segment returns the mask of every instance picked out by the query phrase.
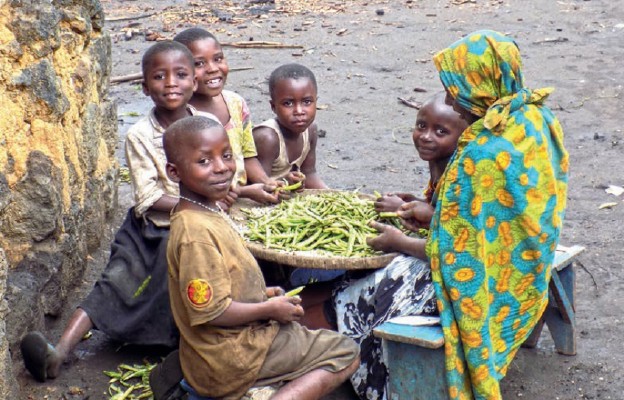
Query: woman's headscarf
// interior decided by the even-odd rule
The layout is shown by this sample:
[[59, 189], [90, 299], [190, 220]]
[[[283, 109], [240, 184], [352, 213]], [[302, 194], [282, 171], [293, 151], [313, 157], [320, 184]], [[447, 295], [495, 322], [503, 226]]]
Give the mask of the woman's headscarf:
[[524, 87], [519, 49], [512, 39], [494, 31], [477, 31], [458, 41], [436, 55], [433, 59], [445, 88], [460, 106], [478, 118], [460, 137], [457, 150], [448, 165], [439, 187], [438, 200], [427, 246], [445, 339], [447, 379], [451, 399], [501, 399], [499, 381], [504, 375], [520, 344], [528, 337], [547, 305], [550, 269], [558, 242], [566, 203], [568, 155], [563, 145], [563, 133], [557, 119], [543, 103], [552, 88], [532, 90]]

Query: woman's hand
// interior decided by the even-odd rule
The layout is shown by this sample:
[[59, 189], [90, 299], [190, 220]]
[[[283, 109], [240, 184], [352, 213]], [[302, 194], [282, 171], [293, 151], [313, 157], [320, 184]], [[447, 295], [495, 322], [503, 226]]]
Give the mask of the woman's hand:
[[398, 215], [401, 219], [402, 224], [408, 229], [415, 232], [422, 228], [429, 228], [429, 226], [435, 210], [431, 204], [421, 201], [411, 201], [413, 202], [406, 203], [401, 206], [398, 211]]
[[374, 203], [375, 210], [378, 212], [394, 212], [398, 210], [400, 206], [406, 202], [396, 194], [388, 193], [376, 199]]
[[367, 238], [367, 244], [374, 249], [378, 251], [382, 251], [388, 253], [398, 251], [399, 247], [399, 242], [406, 236], [398, 228], [388, 225], [380, 223], [372, 220], [369, 225], [375, 229], [380, 233], [377, 237]]
[[282, 324], [284, 324], [295, 321], [299, 321], [304, 314], [304, 310], [300, 304], [302, 299], [297, 296], [294, 297], [278, 296], [271, 298], [270, 302], [272, 306], [271, 319], [275, 320]]

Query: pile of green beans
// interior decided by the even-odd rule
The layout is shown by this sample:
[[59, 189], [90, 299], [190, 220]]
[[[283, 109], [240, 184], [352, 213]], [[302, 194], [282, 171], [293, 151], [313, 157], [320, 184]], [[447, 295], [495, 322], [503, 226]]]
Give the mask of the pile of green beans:
[[156, 364], [145, 363], [144, 365], [136, 365], [120, 364], [116, 371], [103, 371], [104, 374], [110, 378], [108, 391], [109, 393], [109, 400], [124, 400], [153, 399], [153, 394], [149, 382], [149, 374]]
[[[294, 197], [271, 208], [240, 209], [247, 217], [245, 234], [248, 240], [261, 243], [267, 248], [288, 251], [312, 251], [322, 254], [347, 257], [365, 257], [382, 254], [374, 250], [366, 244], [366, 236], [375, 236], [379, 233], [368, 225], [371, 220], [380, 219], [374, 208], [373, 201], [361, 198], [354, 192], [328, 192], [318, 194]], [[389, 219], [381, 222], [394, 223]]]

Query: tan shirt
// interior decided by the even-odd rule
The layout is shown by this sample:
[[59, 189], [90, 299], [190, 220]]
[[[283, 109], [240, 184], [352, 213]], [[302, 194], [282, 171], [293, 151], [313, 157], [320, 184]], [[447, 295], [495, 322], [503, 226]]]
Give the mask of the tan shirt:
[[295, 170], [300, 170], [301, 166], [305, 160], [310, 150], [309, 137], [308, 129], [301, 133], [303, 140], [302, 152], [298, 158], [291, 162], [288, 157], [288, 153], [286, 147], [283, 135], [280, 127], [276, 119], [270, 119], [258, 125], [258, 127], [267, 127], [273, 130], [277, 134], [279, 142], [279, 153], [277, 158], [273, 161], [270, 176], [273, 179], [279, 179], [285, 177], [289, 172], [293, 170], [293, 165]]
[[223, 313], [233, 301], [248, 303], [257, 303], [267, 300], [265, 282], [257, 263], [238, 234], [221, 215], [207, 211], [184, 210], [172, 213], [167, 255], [169, 270], [169, 288], [172, 311], [181, 335], [180, 344], [180, 359], [185, 378], [201, 396], [238, 399], [253, 385], [264, 362], [267, 353], [279, 329], [279, 324], [274, 321], [260, 321], [237, 327], [222, 327], [211, 325], [211, 321]]
[[[129, 168], [133, 189], [135, 204], [135, 216], [140, 217], [158, 200], [164, 195], [178, 197], [179, 193], [178, 184], [168, 179], [166, 172], [166, 158], [163, 146], [163, 135], [165, 130], [157, 120], [152, 109], [147, 116], [143, 117], [128, 130], [125, 145], [126, 161]], [[191, 115], [199, 115], [208, 117], [218, 121], [217, 117], [210, 113], [198, 111], [189, 104], [187, 107]], [[159, 221], [158, 226], [167, 226], [168, 222]]]

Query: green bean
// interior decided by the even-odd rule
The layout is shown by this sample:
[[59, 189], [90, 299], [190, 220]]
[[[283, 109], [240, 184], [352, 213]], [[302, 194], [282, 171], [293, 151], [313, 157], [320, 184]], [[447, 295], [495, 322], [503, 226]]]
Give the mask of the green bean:
[[380, 254], [366, 245], [365, 237], [377, 232], [368, 225], [370, 221], [375, 219], [377, 215], [372, 201], [360, 198], [356, 193], [346, 192], [330, 192], [304, 196], [296, 196], [273, 207], [266, 209], [245, 209], [241, 210], [247, 219], [245, 236], [248, 240], [261, 243], [267, 248], [284, 248], [290, 251], [311, 251], [349, 257], [365, 257]]

